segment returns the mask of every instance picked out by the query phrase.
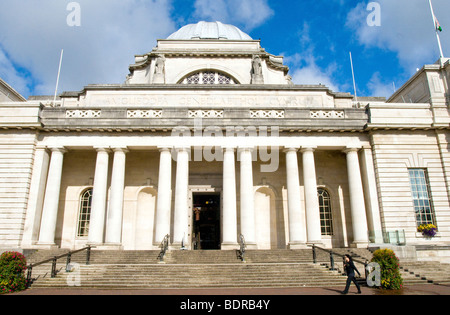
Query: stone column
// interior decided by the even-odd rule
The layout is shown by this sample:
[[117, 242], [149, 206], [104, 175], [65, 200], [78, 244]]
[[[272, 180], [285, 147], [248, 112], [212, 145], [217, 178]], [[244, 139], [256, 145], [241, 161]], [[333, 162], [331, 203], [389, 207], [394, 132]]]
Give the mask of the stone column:
[[286, 163], [287, 185], [288, 202], [289, 224], [289, 248], [293, 249], [301, 247], [305, 247], [306, 239], [306, 232], [305, 217], [301, 206], [300, 189], [299, 176], [298, 159], [297, 154], [298, 148], [287, 148], [283, 151], [286, 153]]
[[42, 245], [55, 246], [55, 236], [59, 202], [64, 154], [67, 151], [63, 148], [51, 148], [51, 157], [48, 176], [45, 193], [45, 197], [43, 207], [43, 212], [41, 222], [41, 226], [38, 245]]
[[252, 164], [252, 153], [253, 149], [249, 148], [240, 148], [240, 203], [241, 233], [244, 237], [246, 243], [249, 248], [256, 248], [255, 218], [254, 201], [253, 175]]
[[122, 232], [123, 206], [124, 196], [125, 175], [126, 153], [129, 151], [125, 148], [113, 148], [114, 154], [113, 168], [111, 182], [110, 201], [108, 215], [106, 234], [106, 241], [107, 245], [121, 246]]
[[166, 235], [170, 234], [170, 222], [172, 195], [171, 178], [172, 180], [172, 161], [171, 148], [163, 147], [160, 150], [160, 159], [159, 170], [158, 189], [157, 206], [156, 215], [155, 238], [155, 245], [158, 247]]
[[364, 197], [358, 154], [358, 148], [349, 148], [344, 151], [347, 155], [347, 167], [349, 186], [350, 197], [351, 213], [353, 232], [353, 238], [354, 240], [353, 245], [357, 247], [365, 247], [368, 243], [368, 230]]
[[314, 155], [314, 147], [303, 147], [301, 151], [303, 155], [303, 174], [304, 180], [305, 202], [306, 214], [307, 236], [307, 244], [318, 244], [322, 243], [321, 238], [320, 213], [317, 191], [317, 186]]
[[369, 231], [371, 231], [372, 237], [375, 243], [381, 243], [383, 242], [381, 222], [377, 188], [374, 164], [373, 161], [372, 151], [370, 147], [361, 149], [360, 160], [361, 174], [362, 178], [365, 201], [368, 226]]
[[96, 148], [97, 152], [96, 168], [95, 169], [94, 182], [91, 211], [89, 233], [88, 240], [89, 244], [103, 244], [104, 240], [103, 241], [105, 222], [106, 210], [107, 188], [108, 176], [109, 154], [109, 149], [98, 147], [100, 148]]
[[176, 176], [175, 193], [174, 216], [174, 229], [173, 244], [174, 248], [178, 248], [181, 246], [186, 246], [188, 243], [188, 196], [189, 174], [189, 148], [183, 148], [176, 148], [177, 152], [177, 163]]
[[237, 216], [236, 193], [235, 163], [235, 154], [234, 156], [235, 149], [227, 147], [228, 148], [224, 148], [223, 173], [223, 207], [222, 230], [222, 249], [237, 249]]

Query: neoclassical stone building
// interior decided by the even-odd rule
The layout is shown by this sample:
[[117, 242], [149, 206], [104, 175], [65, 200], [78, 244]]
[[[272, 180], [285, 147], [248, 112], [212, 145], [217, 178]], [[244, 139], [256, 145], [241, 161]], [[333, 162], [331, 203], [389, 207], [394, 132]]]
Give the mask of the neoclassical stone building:
[[[234, 249], [238, 247], [238, 236], [242, 234], [249, 248], [264, 249], [304, 248], [312, 244], [328, 247], [366, 247], [372, 244], [405, 244], [417, 250], [416, 256], [447, 255], [446, 245], [450, 243], [450, 213], [449, 92], [450, 68], [448, 58], [424, 67], [388, 100], [377, 98], [354, 98], [351, 94], [335, 92], [322, 85], [293, 85], [283, 58], [266, 52], [259, 43], [235, 27], [218, 23], [201, 22], [183, 27], [168, 38], [157, 42], [157, 47], [147, 54], [137, 56], [124, 83], [113, 85], [88, 85], [79, 92], [64, 92], [56, 103], [38, 98], [22, 99], [6, 99], [0, 103], [0, 248], [79, 248], [91, 243], [99, 248], [131, 250], [157, 249], [164, 236], [169, 235], [172, 249]], [[432, 223], [438, 227], [438, 235], [427, 240], [417, 231], [418, 225]]]

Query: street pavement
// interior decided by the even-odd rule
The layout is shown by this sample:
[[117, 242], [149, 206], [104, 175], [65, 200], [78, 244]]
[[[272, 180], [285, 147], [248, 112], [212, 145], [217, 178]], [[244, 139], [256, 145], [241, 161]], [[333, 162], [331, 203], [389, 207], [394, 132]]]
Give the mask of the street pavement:
[[[57, 289], [31, 288], [21, 292], [10, 294], [11, 296], [22, 295], [118, 295], [140, 295], [163, 296], [171, 295], [178, 296], [269, 296], [286, 295], [284, 296], [301, 295], [340, 295], [344, 287], [318, 288], [303, 287], [301, 288], [218, 288], [196, 289], [147, 289], [143, 290], [127, 289], [110, 290], [77, 288]], [[425, 285], [406, 286], [403, 290], [395, 291], [382, 290], [374, 288], [362, 287], [362, 295], [376, 296], [377, 295], [450, 295], [450, 286], [429, 284]], [[349, 296], [356, 295], [356, 288], [352, 285], [348, 294]]]

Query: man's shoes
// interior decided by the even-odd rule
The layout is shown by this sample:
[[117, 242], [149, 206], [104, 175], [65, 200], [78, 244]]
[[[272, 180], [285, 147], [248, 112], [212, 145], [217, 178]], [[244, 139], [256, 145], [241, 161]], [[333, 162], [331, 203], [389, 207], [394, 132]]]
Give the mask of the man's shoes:
[[341, 294], [344, 295], [345, 295], [349, 292], [342, 291]]

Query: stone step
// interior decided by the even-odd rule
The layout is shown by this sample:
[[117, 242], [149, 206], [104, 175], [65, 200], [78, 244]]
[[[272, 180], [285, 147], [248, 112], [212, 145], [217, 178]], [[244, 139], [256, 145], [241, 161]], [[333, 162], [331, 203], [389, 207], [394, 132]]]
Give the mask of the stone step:
[[[342, 286], [345, 282], [345, 278], [314, 264], [275, 264], [205, 264], [201, 265], [185, 264], [137, 265], [92, 265], [88, 266], [82, 265], [78, 274], [81, 287], [128, 288], [160, 288], [167, 287], [178, 288], [201, 287], [265, 287], [320, 286], [333, 284]], [[54, 279], [46, 278], [36, 282], [33, 286], [42, 287], [67, 287], [67, 278], [75, 276], [71, 273], [62, 272]]]
[[[78, 279], [82, 287], [91, 288], [159, 288], [224, 287], [267, 287], [340, 286], [345, 284], [346, 278], [342, 273], [342, 263], [339, 256], [335, 256], [335, 263], [336, 271], [329, 271], [329, 254], [318, 249], [317, 254], [318, 264], [312, 264], [312, 249], [300, 250], [247, 250], [245, 254], [245, 263], [240, 260], [236, 251], [168, 251], [163, 263], [159, 263], [158, 257], [159, 251], [114, 251], [92, 250], [90, 265], [85, 265], [86, 253], [84, 252], [73, 255], [72, 264], [77, 263], [80, 269], [76, 274], [65, 272], [65, 259], [58, 260], [57, 269], [59, 271], [56, 278], [50, 278], [51, 263], [33, 268], [33, 278], [38, 277], [33, 286], [40, 287], [67, 287], [69, 279]], [[434, 271], [433, 275], [439, 275], [442, 282], [450, 282], [449, 277], [443, 271], [436, 272], [436, 265], [419, 262], [404, 264], [401, 270], [405, 285], [429, 283], [429, 279], [408, 270], [421, 268], [421, 273]], [[356, 259], [363, 261], [370, 258], [370, 251], [358, 249], [332, 249], [341, 255], [349, 253]], [[67, 252], [67, 250], [57, 250], [55, 251], [38, 251], [32, 255], [32, 259], [44, 259]], [[364, 265], [356, 264], [361, 273], [364, 273]]]
[[405, 278], [412, 279], [412, 281], [419, 279], [428, 283], [440, 284], [444, 284], [450, 282], [450, 264], [443, 263], [430, 261], [418, 261], [416, 262], [401, 262], [400, 265], [402, 272]]
[[[75, 275], [81, 283], [82, 287], [127, 288], [158, 287], [186, 288], [193, 287], [259, 287], [264, 286], [271, 287], [320, 286], [333, 284], [340, 285], [345, 283], [346, 278], [336, 272], [332, 272], [321, 266], [312, 264], [312, 250], [275, 250], [259, 251], [247, 250], [245, 263], [240, 260], [235, 250], [227, 251], [168, 251], [162, 265], [157, 258], [160, 251], [110, 251], [92, 250], [90, 265], [85, 265], [85, 252], [72, 256], [72, 263], [79, 263], [80, 272]], [[50, 278], [51, 264], [42, 265], [33, 269], [33, 277], [39, 276], [38, 280], [32, 285], [42, 287], [66, 287], [68, 279], [72, 279], [74, 274], [65, 272], [65, 259], [60, 259], [57, 266], [58, 274], [56, 278]], [[318, 253], [318, 260], [328, 260], [330, 255]], [[61, 255], [62, 250], [47, 252], [47, 256]], [[40, 255], [34, 255], [34, 260], [43, 257], [46, 252], [41, 252]]]

